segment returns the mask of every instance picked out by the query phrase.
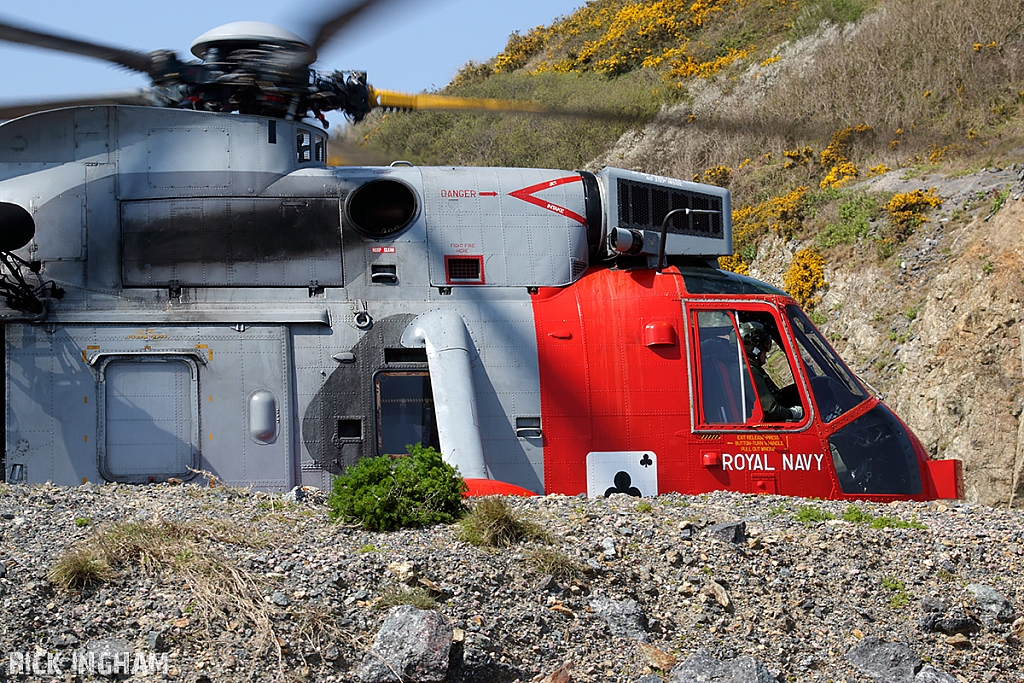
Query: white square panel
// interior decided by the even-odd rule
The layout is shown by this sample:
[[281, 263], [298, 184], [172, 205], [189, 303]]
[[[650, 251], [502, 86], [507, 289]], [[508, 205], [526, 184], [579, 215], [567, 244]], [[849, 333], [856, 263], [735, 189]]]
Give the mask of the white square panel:
[[653, 451], [617, 451], [615, 452], [589, 452], [586, 459], [588, 490], [588, 497], [594, 498], [612, 493], [625, 493], [636, 496], [658, 496], [657, 457]]

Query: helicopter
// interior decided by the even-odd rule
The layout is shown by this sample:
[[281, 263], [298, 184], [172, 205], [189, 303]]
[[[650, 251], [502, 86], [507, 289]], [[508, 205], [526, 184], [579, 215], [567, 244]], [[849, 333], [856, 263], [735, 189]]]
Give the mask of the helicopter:
[[[718, 268], [718, 258], [732, 253], [731, 197], [726, 188], [609, 167], [598, 172], [516, 168], [328, 165], [324, 113], [337, 110], [355, 122], [374, 109], [467, 109], [551, 113], [533, 102], [459, 99], [376, 90], [362, 71], [313, 71], [318, 49], [379, 0], [359, 0], [324, 20], [311, 41], [268, 23], [238, 22], [215, 28], [194, 40], [188, 62], [169, 51], [141, 53], [0, 22], [0, 39], [101, 59], [150, 76], [151, 89], [96, 98], [0, 106], [0, 200], [0, 307], [5, 359], [5, 479], [12, 483], [159, 482], [196, 479], [281, 492], [300, 485], [329, 489], [333, 478], [364, 457], [401, 457], [412, 443], [436, 448], [465, 478], [470, 494], [654, 495], [718, 490], [879, 501], [963, 498], [963, 472], [957, 460], [930, 460], [914, 433], [850, 370], [789, 294], [767, 284]], [[770, 400], [758, 375], [764, 365], [773, 382]], [[775, 416], [771, 402], [787, 405], [786, 418]]]

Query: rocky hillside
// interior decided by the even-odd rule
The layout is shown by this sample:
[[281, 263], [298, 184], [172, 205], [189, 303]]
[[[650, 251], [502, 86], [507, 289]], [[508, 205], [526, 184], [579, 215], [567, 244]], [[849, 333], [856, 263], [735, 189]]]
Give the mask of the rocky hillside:
[[[873, 180], [869, 185], [894, 191], [936, 187], [943, 200], [942, 208], [888, 264], [852, 269], [838, 263], [827, 270], [829, 286], [819, 308], [829, 313], [824, 328], [842, 352], [913, 428], [934, 458], [958, 458], [964, 462], [968, 499], [991, 505], [1024, 504], [1024, 355], [1024, 311], [1024, 200], [1024, 166], [1015, 163], [1008, 171], [993, 170], [956, 178], [928, 177], [902, 180], [898, 173]], [[1006, 202], [994, 211], [993, 202], [1003, 196]]]
[[400, 670], [416, 681], [689, 683], [693, 681], [769, 682], [810, 681], [949, 683], [1021, 683], [1024, 679], [1024, 591], [1018, 579], [1024, 562], [1024, 512], [960, 503], [848, 504], [726, 493], [696, 496], [667, 495], [643, 501], [619, 495], [595, 500], [557, 496], [511, 500], [515, 515], [540, 525], [548, 537], [493, 550], [461, 542], [456, 525], [378, 534], [328, 522], [324, 500], [314, 491], [275, 496], [236, 489], [162, 485], [141, 487], [87, 484], [77, 488], [0, 486], [0, 680], [392, 681]]
[[[933, 189], [944, 201], [901, 250], [883, 263], [874, 258], [871, 239], [862, 239], [825, 268], [826, 286], [816, 307], [820, 325], [844, 357], [912, 427], [934, 458], [958, 458], [964, 461], [968, 499], [991, 505], [1021, 504], [1024, 493], [1024, 442], [1021, 431], [1022, 387], [1021, 303], [1024, 299], [1024, 164], [952, 177], [931, 174], [907, 179], [902, 171], [889, 172], [850, 189], [854, 192], [909, 192]], [[814, 240], [783, 239], [776, 234], [762, 242], [750, 273], [782, 287], [782, 275], [795, 254]]]

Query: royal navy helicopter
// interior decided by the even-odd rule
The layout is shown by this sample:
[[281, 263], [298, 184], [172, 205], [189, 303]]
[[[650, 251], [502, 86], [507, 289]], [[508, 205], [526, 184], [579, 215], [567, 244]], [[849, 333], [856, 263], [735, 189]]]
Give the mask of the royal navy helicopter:
[[[170, 51], [137, 52], [0, 22], [0, 39], [101, 59], [148, 75], [154, 84], [145, 92], [0, 109], [0, 205], [0, 291], [5, 367], [5, 477], [10, 483], [150, 482], [197, 478], [280, 491], [299, 485], [322, 487], [360, 458], [401, 456], [409, 443], [433, 446], [464, 475], [472, 493], [637, 494], [718, 490], [880, 500], [963, 497], [960, 461], [931, 461], [914, 433], [853, 374], [791, 297], [770, 285], [719, 269], [717, 258], [732, 253], [730, 194], [723, 188], [608, 167], [597, 173], [546, 169], [389, 166], [328, 167], [323, 114], [337, 110], [356, 122], [375, 108], [465, 108], [543, 112], [535, 103], [448, 99], [375, 90], [361, 71], [313, 71], [317, 50], [378, 0], [360, 0], [329, 17], [311, 41], [272, 25], [240, 21], [197, 37], [187, 62]], [[770, 399], [760, 364], [770, 347]]]

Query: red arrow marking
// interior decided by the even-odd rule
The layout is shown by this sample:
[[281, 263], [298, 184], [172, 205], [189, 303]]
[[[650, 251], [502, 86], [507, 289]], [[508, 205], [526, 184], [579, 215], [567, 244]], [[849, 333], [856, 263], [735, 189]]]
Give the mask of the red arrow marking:
[[543, 182], [518, 190], [508, 193], [511, 196], [564, 216], [586, 226], [586, 218], [570, 210], [537, 197], [534, 194], [549, 188], [573, 182], [582, 182], [582, 176], [576, 175]]
[[495, 197], [499, 194], [495, 191], [480, 191], [478, 196], [485, 197]]

